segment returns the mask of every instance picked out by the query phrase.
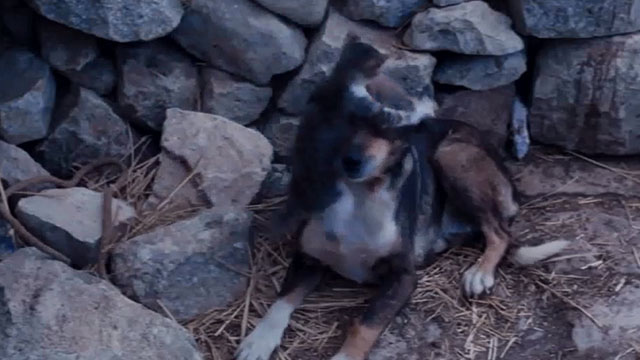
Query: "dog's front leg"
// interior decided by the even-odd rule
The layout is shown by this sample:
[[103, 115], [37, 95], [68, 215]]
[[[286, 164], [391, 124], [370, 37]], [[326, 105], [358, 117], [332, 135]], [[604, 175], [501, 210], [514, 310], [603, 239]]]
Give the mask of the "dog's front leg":
[[416, 287], [416, 276], [411, 259], [398, 259], [384, 279], [380, 291], [371, 301], [364, 314], [348, 331], [346, 340], [340, 350], [331, 360], [364, 360], [378, 338], [398, 312], [409, 300]]
[[236, 353], [236, 359], [241, 360], [268, 360], [275, 349], [280, 343], [285, 329], [295, 308], [302, 304], [303, 300], [317, 285], [320, 281], [324, 272], [324, 267], [316, 260], [298, 251], [294, 256], [288, 269], [276, 302], [272, 305], [253, 331], [241, 343]]

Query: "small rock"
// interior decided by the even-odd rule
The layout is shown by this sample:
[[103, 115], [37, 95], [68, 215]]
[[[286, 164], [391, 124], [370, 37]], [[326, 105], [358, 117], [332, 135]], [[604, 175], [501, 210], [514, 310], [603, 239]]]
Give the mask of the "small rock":
[[[258, 191], [262, 182], [270, 168], [273, 150], [267, 139], [258, 132], [216, 115], [186, 111], [175, 109], [168, 109], [161, 142], [163, 150], [170, 158], [180, 162], [180, 165], [188, 167], [183, 170], [188, 174], [195, 168], [194, 180], [197, 184], [196, 191], [209, 206], [233, 206], [242, 207], [248, 205]], [[154, 186], [154, 196], [158, 199], [166, 199], [170, 193], [159, 193], [159, 188]], [[169, 188], [164, 186], [165, 192]]]
[[13, 230], [7, 221], [0, 217], [0, 261], [2, 261], [16, 250], [14, 239]]
[[18, 147], [2, 141], [0, 141], [0, 176], [3, 182], [10, 186], [22, 181], [39, 176], [45, 176], [50, 174], [46, 170], [30, 157], [28, 153]]
[[177, 27], [184, 12], [183, 5], [180, 0], [155, 0], [146, 2], [142, 7], [136, 0], [104, 0], [97, 3], [88, 4], [83, 0], [60, 0], [56, 1], [42, 0], [28, 0], [29, 4], [39, 13], [49, 19], [67, 26], [105, 39], [119, 42], [146, 41], [161, 37], [167, 34]]
[[416, 50], [443, 51], [449, 51], [463, 54], [476, 55], [505, 55], [523, 50], [524, 44], [522, 40], [511, 28], [511, 20], [506, 16], [492, 9], [484, 1], [471, 1], [464, 3], [444, 8], [430, 8], [414, 17], [410, 27], [404, 37], [404, 43]]
[[259, 87], [249, 82], [212, 68], [207, 68], [202, 71], [201, 83], [203, 83], [202, 104], [202, 111], [224, 117], [243, 125], [249, 124], [258, 118], [268, 104], [272, 94], [271, 87]]
[[442, 7], [448, 6], [457, 5], [470, 0], [432, 0], [433, 4], [437, 6]]
[[320, 25], [325, 15], [329, 0], [290, 0], [286, 1], [278, 0], [257, 0], [255, 1], [268, 9], [289, 19], [303, 26], [314, 27]]
[[637, 305], [640, 300], [640, 287], [631, 285], [624, 288], [616, 295], [608, 299], [602, 299], [596, 304], [588, 309], [588, 313], [598, 320], [602, 327], [598, 327], [593, 321], [584, 315], [580, 315], [576, 321], [572, 333], [572, 338], [579, 352], [583, 352], [596, 349], [608, 351], [615, 351], [617, 347], [625, 346], [625, 350], [629, 341], [637, 340], [637, 330], [640, 329], [640, 309]]
[[114, 286], [83, 271], [76, 271], [62, 263], [54, 260], [33, 248], [20, 250], [7, 259], [0, 263], [0, 307], [2, 311], [0, 357], [5, 360], [45, 359], [50, 360], [109, 360], [134, 358], [138, 360], [201, 360], [195, 341], [189, 333], [178, 324], [126, 298]]
[[510, 0], [509, 5], [517, 30], [523, 34], [543, 38], [585, 38], [606, 36], [634, 32], [640, 30], [640, 18], [638, 10], [640, 4], [640, 0], [607, 0], [595, 1], [573, 0]]
[[287, 165], [281, 164], [273, 164], [271, 170], [267, 175], [263, 182], [259, 193], [259, 197], [265, 199], [287, 196], [292, 175], [291, 170]]
[[640, 88], [636, 85], [640, 75], [640, 64], [637, 60], [640, 55], [640, 33], [605, 38], [565, 41], [560, 40], [547, 43], [540, 51], [537, 58], [530, 118], [531, 134], [533, 139], [543, 143], [557, 145], [564, 148], [592, 154], [625, 155], [640, 154]]
[[274, 149], [275, 154], [277, 158], [288, 159], [291, 157], [299, 126], [301, 121], [301, 117], [288, 115], [278, 112], [276, 112], [269, 117], [263, 128], [263, 134], [271, 143]]
[[117, 52], [119, 74], [118, 103], [123, 112], [136, 124], [160, 131], [165, 117], [165, 110], [174, 106], [188, 111], [197, 109], [199, 95], [198, 72], [191, 59], [178, 48], [161, 40], [148, 43], [143, 43], [132, 45], [119, 45]]
[[416, 53], [402, 50], [393, 45], [396, 41], [392, 30], [383, 30], [352, 21], [342, 16], [334, 10], [330, 8], [328, 17], [309, 47], [306, 61], [301, 70], [288, 85], [278, 101], [278, 106], [290, 114], [300, 115], [304, 111], [309, 97], [317, 85], [328, 78], [339, 58], [347, 33], [354, 33], [383, 53], [390, 57], [383, 67], [383, 72], [401, 84], [410, 95], [427, 101], [433, 96], [433, 89], [430, 81], [435, 62], [433, 57], [425, 53]]
[[56, 113], [56, 120], [57, 126], [50, 135], [36, 150], [36, 157], [44, 167], [52, 173], [64, 176], [70, 174], [74, 163], [85, 163], [105, 156], [120, 158], [130, 154], [131, 150], [130, 141], [137, 144], [137, 136], [130, 128], [112, 109], [105, 101], [92, 91], [84, 88], [74, 88], [65, 98]]
[[512, 104], [515, 98], [515, 88], [512, 84], [490, 90], [481, 91], [463, 90], [448, 94], [444, 93], [438, 95], [439, 108], [436, 115], [441, 118], [459, 120], [475, 126], [481, 130], [486, 131], [490, 137], [488, 140], [502, 150], [509, 135], [508, 129], [511, 116]]
[[70, 70], [63, 72], [65, 76], [74, 83], [79, 86], [92, 90], [98, 94], [103, 95], [109, 94], [114, 88], [116, 84], [116, 69], [111, 60], [103, 57], [99, 57], [85, 65], [81, 70], [77, 71]]
[[418, 10], [429, 4], [429, 0], [402, 0], [388, 1], [366, 0], [346, 0], [339, 3], [341, 12], [353, 20], [372, 20], [383, 26], [390, 27], [398, 27], [402, 25]]
[[[37, 195], [24, 198], [19, 201], [16, 210], [16, 216], [28, 230], [46, 244], [70, 258], [74, 266], [83, 267], [96, 263], [99, 254], [100, 240], [102, 234], [103, 206], [103, 194], [84, 188], [70, 188], [66, 189], [52, 189], [43, 191]], [[133, 219], [136, 215], [134, 209], [122, 201], [114, 199], [112, 206], [113, 220], [114, 227]]]
[[150, 210], [155, 208], [171, 195], [171, 206], [175, 209], [188, 209], [205, 207], [209, 204], [206, 199], [198, 190], [198, 184], [196, 180], [192, 178], [188, 181], [184, 182], [190, 176], [188, 168], [179, 161], [174, 159], [168, 152], [162, 152], [159, 159], [160, 163], [152, 185], [152, 193], [143, 206], [145, 210]]
[[28, 51], [20, 50], [9, 50], [0, 54], [0, 138], [12, 144], [19, 144], [44, 138], [48, 132], [54, 105], [56, 89], [55, 80], [47, 64]]
[[474, 90], [486, 90], [506, 85], [515, 81], [526, 71], [526, 57], [523, 51], [503, 56], [472, 56], [460, 55], [446, 59], [445, 61], [438, 61], [434, 74], [434, 81], [443, 84], [462, 86]]
[[267, 84], [273, 75], [296, 69], [304, 60], [307, 41], [302, 31], [294, 26], [287, 23], [249, 0], [192, 0], [180, 25], [172, 35], [174, 39], [193, 55], [220, 69], [246, 78], [258, 84]]
[[240, 273], [249, 273], [248, 239], [252, 216], [244, 210], [234, 210], [226, 208], [205, 211], [195, 217], [134, 238], [117, 246], [112, 254], [112, 266], [114, 273], [114, 283], [121, 288], [126, 295], [159, 312], [163, 312], [162, 304], [179, 321], [188, 320], [213, 308], [227, 306], [245, 292], [249, 279]]
[[90, 62], [97, 58], [99, 54], [98, 46], [96, 38], [82, 32], [78, 31], [48, 20], [42, 20], [38, 27], [42, 57], [55, 69], [61, 71], [77, 71], [81, 69]]

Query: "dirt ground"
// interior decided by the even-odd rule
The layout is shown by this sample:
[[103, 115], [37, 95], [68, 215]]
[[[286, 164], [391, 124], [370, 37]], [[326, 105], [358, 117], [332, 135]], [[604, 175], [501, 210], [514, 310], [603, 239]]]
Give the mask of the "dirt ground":
[[[640, 359], [640, 159], [591, 159], [572, 154], [537, 148], [524, 162], [509, 165], [523, 195], [521, 212], [512, 229], [517, 244], [536, 244], [557, 239], [571, 240], [571, 246], [553, 259], [525, 268], [502, 263], [493, 295], [484, 299], [470, 302], [461, 297], [459, 284], [462, 272], [477, 258], [479, 251], [472, 249], [455, 249], [445, 254], [433, 265], [420, 271], [420, 283], [411, 303], [398, 315], [370, 355], [370, 360], [447, 360], [451, 359], [584, 360], [625, 360]], [[339, 279], [332, 279], [315, 292], [295, 315], [282, 347], [274, 359], [327, 360], [340, 344], [349, 321], [360, 312], [371, 291]], [[257, 241], [251, 285], [245, 297], [228, 309], [219, 309], [188, 324], [211, 359], [231, 359], [231, 352], [240, 340], [256, 323], [271, 302], [286, 267], [286, 248]]]

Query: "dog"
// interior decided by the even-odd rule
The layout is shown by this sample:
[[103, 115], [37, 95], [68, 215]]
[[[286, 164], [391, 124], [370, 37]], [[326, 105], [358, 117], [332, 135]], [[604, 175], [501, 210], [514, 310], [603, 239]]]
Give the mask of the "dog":
[[[427, 108], [382, 77], [379, 71], [387, 57], [355, 37], [348, 37], [340, 58], [329, 78], [314, 91], [296, 140], [290, 194], [284, 213], [285, 228], [297, 228], [297, 246], [277, 299], [257, 326], [240, 344], [235, 357], [240, 360], [268, 360], [280, 341], [294, 310], [318, 284], [328, 269], [359, 283], [376, 283], [380, 288], [360, 318], [355, 321], [339, 351], [331, 360], [364, 360], [380, 335], [401, 308], [409, 301], [417, 282], [414, 248], [415, 235], [424, 192], [424, 171], [433, 170], [445, 196], [433, 203], [430, 220], [442, 216], [447, 202], [463, 210], [464, 219], [484, 233], [487, 244], [484, 254], [463, 276], [463, 289], [468, 296], [478, 296], [490, 290], [495, 281], [494, 271], [509, 243], [508, 224], [518, 210], [512, 185], [504, 170], [485, 147], [474, 128], [463, 123], [423, 117]], [[516, 251], [515, 261], [532, 262], [556, 252], [560, 246], [546, 246], [543, 251], [538, 248], [522, 248]]]

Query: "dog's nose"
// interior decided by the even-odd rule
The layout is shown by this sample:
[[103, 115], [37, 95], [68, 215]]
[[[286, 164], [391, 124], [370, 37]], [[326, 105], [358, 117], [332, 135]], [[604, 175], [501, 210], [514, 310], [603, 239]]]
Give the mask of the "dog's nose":
[[343, 157], [342, 162], [343, 167], [346, 172], [351, 174], [358, 173], [362, 165], [363, 161], [363, 155], [359, 152], [350, 152]]

